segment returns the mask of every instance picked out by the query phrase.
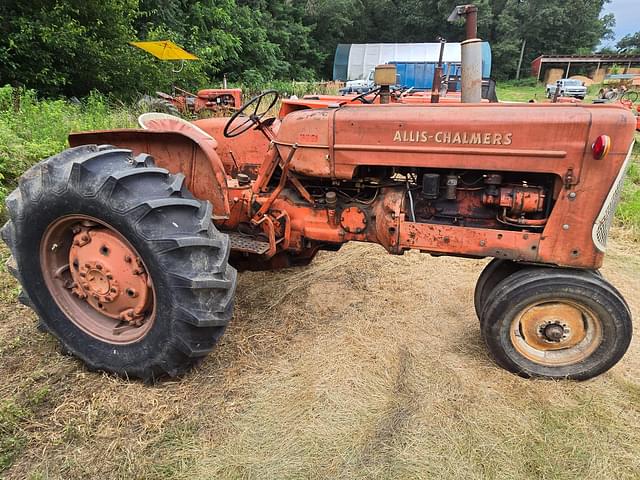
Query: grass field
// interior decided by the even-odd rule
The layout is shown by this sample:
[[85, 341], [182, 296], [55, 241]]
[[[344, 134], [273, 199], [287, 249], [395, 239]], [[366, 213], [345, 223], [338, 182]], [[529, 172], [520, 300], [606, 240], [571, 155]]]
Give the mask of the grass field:
[[[545, 93], [546, 85], [542, 83], [537, 83], [531, 79], [527, 79], [519, 82], [507, 82], [499, 83], [496, 88], [496, 92], [499, 100], [503, 101], [526, 102], [533, 100], [541, 102], [546, 100], [546, 95]], [[590, 102], [596, 98], [600, 85], [593, 85], [588, 88], [587, 96], [585, 101]]]
[[[388, 256], [379, 246], [353, 244], [336, 253], [324, 253], [309, 267], [272, 273], [241, 274], [235, 317], [218, 349], [199, 368], [182, 379], [151, 387], [89, 372], [73, 358], [63, 355], [53, 338], [37, 330], [35, 314], [17, 302], [18, 287], [3, 265], [9, 251], [0, 246], [0, 476], [8, 479], [361, 479], [640, 479], [640, 352], [639, 329], [624, 360], [608, 373], [586, 383], [523, 380], [496, 367], [487, 356], [473, 310], [473, 287], [484, 261], [429, 257], [413, 252], [401, 257]], [[129, 125], [135, 117], [123, 109], [70, 105], [63, 101], [50, 121], [36, 114], [8, 121], [0, 116], [0, 154], [9, 168], [16, 157], [27, 165], [37, 152], [59, 148], [66, 127]], [[638, 252], [640, 205], [640, 144], [603, 272], [626, 296], [635, 318], [640, 318], [640, 259]], [[25, 122], [40, 125], [43, 135]]]
[[[196, 371], [181, 380], [152, 387], [87, 372], [77, 361], [61, 354], [54, 340], [36, 330], [34, 314], [16, 302], [16, 285], [6, 272], [0, 272], [0, 463], [6, 479], [123, 478], [244, 479], [302, 478], [609, 479], [637, 479], [640, 475], [640, 344], [636, 338], [624, 360], [609, 373], [585, 383], [522, 380], [496, 367], [484, 351], [472, 305], [473, 284], [483, 262], [431, 257], [415, 253], [393, 258], [374, 245], [350, 245], [339, 253], [325, 253], [307, 269], [241, 275], [236, 315], [218, 350]], [[640, 313], [640, 261], [632, 244], [614, 242], [603, 273], [626, 295], [636, 319]]]

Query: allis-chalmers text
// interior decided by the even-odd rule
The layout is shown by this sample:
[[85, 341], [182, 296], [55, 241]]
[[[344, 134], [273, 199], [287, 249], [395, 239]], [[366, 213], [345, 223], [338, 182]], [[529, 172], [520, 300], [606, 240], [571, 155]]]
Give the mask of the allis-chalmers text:
[[468, 132], [440, 131], [433, 133], [427, 131], [411, 130], [397, 130], [394, 135], [393, 141], [404, 143], [423, 143], [458, 144], [481, 145], [502, 145], [507, 146], [512, 144], [513, 133]]

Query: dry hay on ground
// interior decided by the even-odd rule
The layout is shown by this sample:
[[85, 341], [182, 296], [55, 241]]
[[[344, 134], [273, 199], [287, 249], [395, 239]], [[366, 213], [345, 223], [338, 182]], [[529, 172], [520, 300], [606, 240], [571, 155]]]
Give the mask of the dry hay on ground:
[[[640, 346], [636, 339], [623, 362], [607, 374], [586, 383], [532, 381], [521, 379], [497, 368], [487, 356], [472, 307], [473, 285], [484, 262], [447, 258], [433, 258], [412, 252], [400, 257], [389, 256], [378, 246], [353, 244], [336, 253], [324, 253], [308, 268], [278, 272], [242, 274], [235, 318], [217, 351], [186, 378], [152, 387], [87, 372], [73, 359], [60, 354], [54, 340], [36, 330], [33, 315], [15, 302], [16, 287], [5, 272], [0, 274], [0, 461], [7, 452], [13, 457], [5, 478], [230, 478], [542, 478], [619, 479], [640, 477]], [[634, 245], [617, 242], [603, 271], [629, 299], [635, 318], [640, 318], [640, 265]]]

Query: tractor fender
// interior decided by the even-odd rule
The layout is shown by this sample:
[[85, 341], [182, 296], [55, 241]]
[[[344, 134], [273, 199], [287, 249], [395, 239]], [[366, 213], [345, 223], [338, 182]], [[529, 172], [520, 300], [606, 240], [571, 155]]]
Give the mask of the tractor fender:
[[215, 150], [215, 143], [206, 141], [188, 132], [178, 131], [165, 131], [133, 129], [96, 131], [73, 133], [69, 135], [69, 143], [71, 147], [90, 144], [111, 145], [131, 149], [134, 155], [146, 153], [154, 157], [157, 166], [164, 168], [174, 174], [182, 173], [185, 177], [185, 184], [195, 197], [202, 200], [208, 200], [212, 203], [214, 220], [228, 219], [230, 211], [227, 190], [226, 175], [223, 164]]

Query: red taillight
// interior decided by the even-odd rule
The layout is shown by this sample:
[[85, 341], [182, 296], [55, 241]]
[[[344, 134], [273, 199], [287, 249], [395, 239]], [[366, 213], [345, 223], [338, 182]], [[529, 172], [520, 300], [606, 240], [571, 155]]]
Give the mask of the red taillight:
[[593, 155], [595, 159], [600, 160], [607, 156], [610, 150], [611, 146], [611, 138], [607, 135], [600, 135], [595, 141], [592, 146]]

